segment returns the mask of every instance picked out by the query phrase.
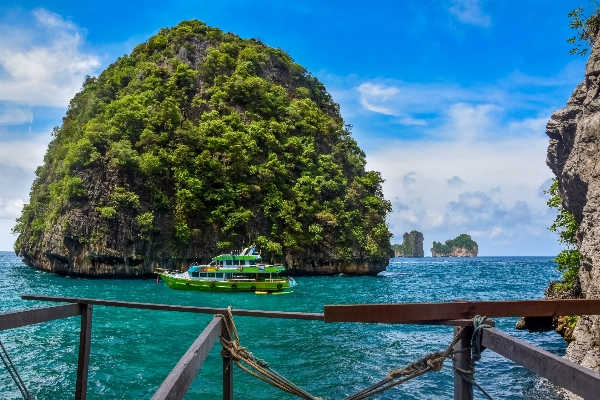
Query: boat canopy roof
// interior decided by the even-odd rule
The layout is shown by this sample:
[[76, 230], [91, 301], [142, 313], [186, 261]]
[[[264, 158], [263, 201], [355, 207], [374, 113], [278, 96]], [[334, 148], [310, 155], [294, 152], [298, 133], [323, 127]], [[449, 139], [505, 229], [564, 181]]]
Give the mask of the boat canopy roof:
[[253, 260], [257, 261], [261, 260], [261, 259], [260, 255], [256, 254], [248, 255], [237, 255], [227, 254], [223, 254], [213, 258], [213, 261], [237, 260]]
[[205, 266], [195, 265], [191, 265], [188, 270], [189, 273], [194, 272], [238, 272], [242, 271], [244, 273], [277, 273], [285, 271], [285, 267], [281, 265], [266, 265], [244, 266], [230, 266], [219, 268], [213, 268]]

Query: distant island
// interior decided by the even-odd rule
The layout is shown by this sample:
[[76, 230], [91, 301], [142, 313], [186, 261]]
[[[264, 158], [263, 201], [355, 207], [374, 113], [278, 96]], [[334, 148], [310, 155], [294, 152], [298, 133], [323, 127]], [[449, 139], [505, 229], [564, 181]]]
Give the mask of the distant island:
[[392, 244], [391, 247], [394, 252], [394, 257], [424, 257], [424, 251], [423, 247], [424, 237], [422, 233], [418, 231], [414, 230], [409, 233], [408, 232], [404, 233], [403, 238], [403, 244]]
[[454, 239], [448, 240], [443, 244], [439, 242], [433, 242], [433, 246], [431, 249], [432, 257], [476, 257], [478, 253], [478, 244], [467, 234], [461, 234]]

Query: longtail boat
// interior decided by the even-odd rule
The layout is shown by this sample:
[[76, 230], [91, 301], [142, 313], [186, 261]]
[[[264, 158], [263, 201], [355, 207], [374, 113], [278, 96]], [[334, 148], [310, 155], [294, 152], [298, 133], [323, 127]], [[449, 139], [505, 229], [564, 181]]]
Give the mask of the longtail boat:
[[223, 254], [213, 258], [209, 265], [193, 265], [185, 272], [181, 272], [158, 270], [156, 271], [162, 280], [171, 288], [181, 290], [191, 290], [225, 292], [254, 292], [265, 293], [289, 291], [298, 284], [292, 277], [280, 277], [279, 273], [286, 271], [284, 265], [274, 265], [261, 263], [262, 259], [253, 249], [245, 249], [239, 255], [231, 254]]

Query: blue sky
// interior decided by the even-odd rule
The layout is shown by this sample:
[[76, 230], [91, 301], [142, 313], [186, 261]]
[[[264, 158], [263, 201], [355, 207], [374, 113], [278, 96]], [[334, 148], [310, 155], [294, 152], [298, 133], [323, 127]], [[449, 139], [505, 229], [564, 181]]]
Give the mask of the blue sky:
[[546, 122], [554, 110], [564, 107], [572, 91], [582, 79], [586, 58], [570, 55], [568, 13], [579, 6], [590, 7], [588, 0], [531, 0], [511, 1], [473, 0], [335, 1], [128, 1], [93, 1], [81, 2], [4, 0], [0, 6], [0, 219], [0, 250], [11, 250], [15, 238], [9, 232], [27, 199], [36, 166], [40, 165], [53, 128], [61, 123], [70, 99], [79, 90], [86, 75], [96, 75], [116, 59], [160, 30], [186, 19], [197, 19], [245, 38], [259, 38], [266, 44], [284, 49], [323, 82], [340, 106], [346, 123], [353, 125], [353, 135], [367, 155], [368, 168], [380, 171], [385, 180], [384, 193], [394, 210], [387, 220], [397, 240], [414, 228], [424, 233], [426, 255], [433, 241], [444, 241], [466, 232], [480, 244], [480, 255], [554, 255], [560, 250], [555, 235], [546, 230], [555, 215], [547, 208], [543, 190], [549, 186], [552, 175], [545, 162], [548, 139], [544, 134]]

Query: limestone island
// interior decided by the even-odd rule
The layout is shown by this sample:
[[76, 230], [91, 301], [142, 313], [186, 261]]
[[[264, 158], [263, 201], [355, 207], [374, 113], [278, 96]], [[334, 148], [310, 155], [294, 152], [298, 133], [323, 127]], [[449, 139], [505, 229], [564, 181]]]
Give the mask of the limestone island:
[[403, 238], [403, 244], [394, 244], [391, 246], [394, 253], [394, 257], [413, 257], [417, 258], [424, 257], [424, 247], [423, 249], [424, 238], [423, 234], [418, 231], [414, 230], [409, 233], [408, 232], [404, 233]]
[[385, 220], [392, 204], [383, 198], [380, 173], [366, 170], [365, 155], [351, 136], [350, 128], [341, 117], [339, 106], [316, 78], [281, 49], [269, 47], [258, 39], [244, 39], [192, 19], [172, 28], [166, 28], [113, 63], [97, 77], [87, 77], [82, 88], [71, 101], [60, 127], [55, 128], [42, 166], [37, 169], [29, 200], [12, 231], [18, 235], [14, 248], [28, 266], [60, 274], [103, 277], [152, 276], [156, 268], [187, 270], [192, 263], [208, 264], [215, 255], [235, 253], [253, 243], [265, 262], [285, 264], [290, 274], [317, 274], [376, 275], [388, 266], [391, 234]]
[[432, 257], [476, 257], [478, 253], [478, 244], [467, 234], [461, 234], [454, 239], [448, 240], [443, 244], [439, 242], [433, 242], [433, 246], [431, 249]]

